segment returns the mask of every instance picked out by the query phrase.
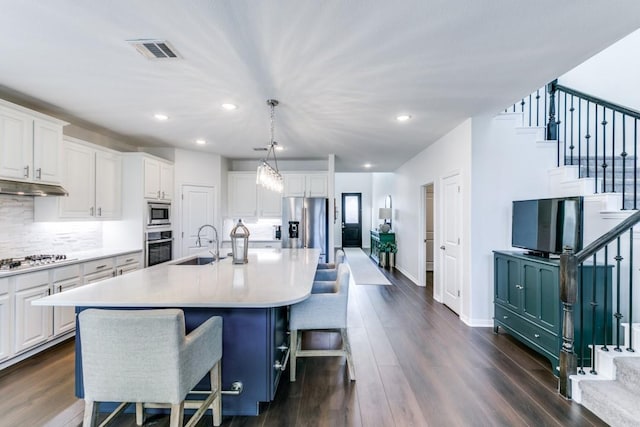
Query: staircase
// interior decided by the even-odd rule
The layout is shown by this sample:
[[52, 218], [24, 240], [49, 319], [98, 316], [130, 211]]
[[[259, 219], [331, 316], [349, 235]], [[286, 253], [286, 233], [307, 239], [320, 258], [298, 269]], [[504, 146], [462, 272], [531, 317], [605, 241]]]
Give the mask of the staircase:
[[[615, 351], [615, 347], [609, 347], [608, 351], [604, 351], [600, 346], [595, 349], [596, 360], [595, 367], [596, 375], [588, 372], [571, 376], [573, 400], [580, 403], [613, 427], [638, 426], [640, 423], [640, 354], [623, 350], [627, 347], [622, 346], [622, 351]], [[640, 339], [640, 323], [633, 326], [634, 339]], [[624, 329], [629, 329], [627, 324]]]

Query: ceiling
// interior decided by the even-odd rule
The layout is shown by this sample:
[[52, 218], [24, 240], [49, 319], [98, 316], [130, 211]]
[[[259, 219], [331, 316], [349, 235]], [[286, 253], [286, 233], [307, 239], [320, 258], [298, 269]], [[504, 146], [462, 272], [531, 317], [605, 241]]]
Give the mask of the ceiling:
[[[337, 172], [363, 171], [363, 164], [371, 163], [371, 171], [393, 171], [467, 118], [484, 112], [497, 112], [640, 27], [640, 2], [634, 0], [605, 1], [597, 0], [475, 0], [326, 0], [218, 0], [85, 0], [0, 0], [0, 92], [81, 126], [115, 136], [136, 146], [171, 146], [217, 153], [233, 159], [258, 159], [264, 155], [252, 149], [269, 143], [269, 110], [265, 100], [273, 97], [281, 102], [276, 108], [275, 139], [286, 149], [278, 154], [278, 158], [319, 159], [335, 153]], [[167, 39], [181, 57], [174, 60], [148, 60], [126, 41], [134, 39]], [[225, 111], [220, 107], [225, 101], [239, 105], [236, 111]], [[157, 122], [152, 116], [159, 111], [170, 116], [166, 122]], [[401, 113], [412, 115], [412, 120], [401, 123], [394, 118]], [[208, 141], [204, 147], [194, 145], [198, 137]]]

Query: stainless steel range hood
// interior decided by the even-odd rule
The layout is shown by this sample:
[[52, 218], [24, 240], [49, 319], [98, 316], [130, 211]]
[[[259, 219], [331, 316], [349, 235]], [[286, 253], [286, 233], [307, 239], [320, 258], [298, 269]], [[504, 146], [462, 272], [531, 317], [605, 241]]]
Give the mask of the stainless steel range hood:
[[27, 196], [68, 196], [68, 192], [62, 187], [58, 185], [54, 185], [5, 180], [0, 179], [0, 194], [5, 194]]

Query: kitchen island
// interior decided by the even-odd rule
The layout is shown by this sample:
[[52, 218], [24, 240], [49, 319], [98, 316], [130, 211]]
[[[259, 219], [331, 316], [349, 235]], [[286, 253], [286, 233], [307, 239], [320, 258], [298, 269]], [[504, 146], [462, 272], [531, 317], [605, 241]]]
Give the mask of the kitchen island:
[[[211, 316], [223, 316], [223, 341], [222, 380], [223, 390], [237, 391], [240, 382], [243, 390], [238, 394], [223, 394], [223, 415], [258, 415], [259, 403], [273, 400], [281, 373], [288, 357], [287, 316], [288, 306], [307, 298], [310, 294], [320, 253], [320, 249], [255, 249], [249, 251], [249, 263], [235, 266], [229, 257], [207, 265], [178, 265], [193, 258], [211, 255], [207, 252], [191, 256], [78, 288], [34, 301], [36, 305], [75, 306], [77, 313], [88, 308], [182, 308], [185, 314], [187, 334]], [[81, 354], [81, 338], [78, 327], [76, 335], [76, 396], [83, 397]], [[206, 388], [208, 379], [203, 379], [202, 387]]]

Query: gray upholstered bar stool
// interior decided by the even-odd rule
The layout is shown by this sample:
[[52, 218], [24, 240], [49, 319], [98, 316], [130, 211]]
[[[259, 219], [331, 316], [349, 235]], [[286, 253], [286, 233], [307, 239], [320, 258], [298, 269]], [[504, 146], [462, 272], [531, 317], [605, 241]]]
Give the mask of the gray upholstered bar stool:
[[331, 292], [337, 279], [339, 266], [345, 261], [345, 254], [343, 250], [340, 249], [336, 251], [335, 263], [319, 263], [316, 272], [312, 289], [312, 293], [320, 293]]
[[127, 310], [86, 309], [80, 313], [79, 318], [81, 340], [85, 409], [83, 426], [95, 426], [99, 402], [124, 402], [100, 425], [105, 425], [131, 403], [136, 403], [136, 423], [140, 426], [143, 422], [145, 404], [171, 408], [170, 427], [182, 426], [184, 414], [185, 399], [189, 391], [209, 372], [211, 380], [211, 392], [207, 398], [199, 403], [199, 407], [186, 426], [193, 426], [208, 409], [212, 409], [214, 425], [221, 425], [221, 397], [222, 317], [212, 317], [185, 336], [185, 323], [183, 311], [178, 309]]
[[[302, 357], [329, 356], [346, 356], [347, 366], [350, 380], [355, 380], [355, 374], [347, 331], [347, 313], [349, 282], [350, 271], [348, 266], [343, 263], [338, 268], [337, 278], [333, 285], [332, 293], [327, 288], [326, 292], [311, 294], [307, 299], [295, 304], [290, 307], [290, 317], [289, 321], [290, 331], [290, 381], [296, 381], [296, 359]], [[301, 345], [302, 330], [339, 330], [342, 338], [342, 345], [340, 349], [317, 350], [302, 350]]]

